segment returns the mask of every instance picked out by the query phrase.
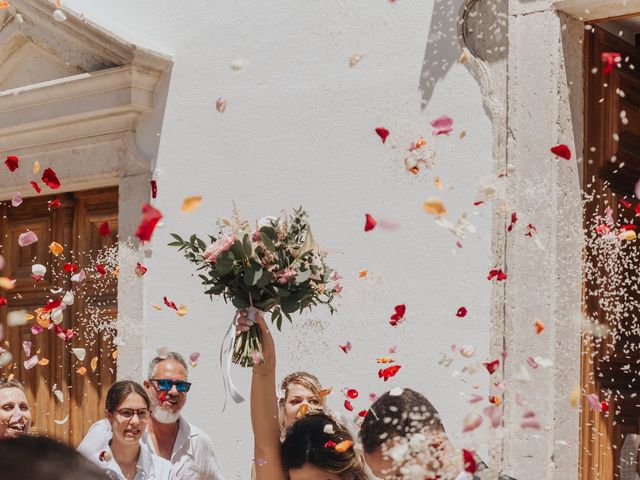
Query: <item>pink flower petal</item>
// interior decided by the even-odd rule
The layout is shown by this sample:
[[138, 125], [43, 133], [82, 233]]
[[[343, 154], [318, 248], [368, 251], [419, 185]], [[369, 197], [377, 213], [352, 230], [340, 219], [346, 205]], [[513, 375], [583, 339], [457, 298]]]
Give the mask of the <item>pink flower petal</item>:
[[31, 354], [32, 341], [23, 341], [22, 346], [25, 353], [25, 356], [29, 357]]
[[34, 366], [38, 364], [38, 357], [39, 356], [35, 355], [23, 362], [24, 366], [24, 368], [28, 370], [29, 369], [33, 368]]
[[38, 241], [38, 237], [35, 233], [31, 231], [27, 231], [27, 232], [20, 234], [19, 238], [18, 239], [18, 243], [20, 247], [24, 247], [32, 244], [37, 242]]
[[442, 115], [444, 116], [439, 117], [431, 122], [431, 125], [434, 129], [432, 133], [434, 136], [444, 134], [449, 134], [452, 130], [453, 120], [446, 115]]
[[602, 410], [602, 405], [597, 394], [590, 394], [586, 396], [587, 402], [590, 408], [595, 411], [601, 412]]
[[44, 329], [37, 324], [38, 323], [33, 323], [31, 327], [31, 333], [34, 335], [36, 335], [42, 332], [43, 330]]
[[488, 417], [491, 424], [493, 428], [497, 428], [500, 426], [502, 419], [502, 408], [495, 406], [490, 406], [483, 409], [484, 414]]
[[201, 356], [202, 355], [198, 352], [194, 352], [190, 354], [189, 359], [192, 364], [194, 364], [198, 362]]
[[482, 416], [474, 412], [471, 412], [465, 416], [463, 422], [463, 432], [468, 432], [472, 431], [476, 429], [481, 425], [483, 420]]
[[13, 196], [11, 202], [11, 203], [13, 207], [17, 207], [22, 204], [23, 201], [22, 196], [20, 192], [16, 192]]
[[86, 275], [84, 269], [80, 270], [77, 274], [75, 274], [71, 277], [71, 281], [75, 282], [79, 282], [83, 281], [86, 277]]

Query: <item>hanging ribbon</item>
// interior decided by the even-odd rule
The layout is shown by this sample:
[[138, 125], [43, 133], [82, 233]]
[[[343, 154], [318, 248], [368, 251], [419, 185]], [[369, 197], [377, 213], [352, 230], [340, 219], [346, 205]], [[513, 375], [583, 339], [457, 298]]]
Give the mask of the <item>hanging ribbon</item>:
[[[241, 395], [239, 391], [235, 386], [231, 377], [231, 369], [236, 333], [237, 320], [240, 312], [236, 311], [231, 324], [228, 329], [224, 337], [220, 350], [220, 366], [221, 368], [225, 393], [224, 398], [223, 413], [226, 408], [229, 393], [236, 404], [244, 402], [245, 398]], [[247, 318], [255, 324], [257, 309], [251, 306], [247, 310]]]

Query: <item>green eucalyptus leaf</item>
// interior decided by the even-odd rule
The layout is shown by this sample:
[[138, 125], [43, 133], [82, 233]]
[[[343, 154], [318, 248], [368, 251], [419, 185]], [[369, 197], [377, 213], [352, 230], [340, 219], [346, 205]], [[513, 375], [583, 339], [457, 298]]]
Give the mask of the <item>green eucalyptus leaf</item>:
[[262, 276], [264, 271], [259, 266], [251, 264], [246, 270], [244, 274], [244, 278], [243, 278], [245, 285], [250, 286], [255, 286]]
[[245, 234], [243, 238], [242, 243], [244, 254], [247, 257], [252, 257], [253, 253], [253, 248], [249, 234]]
[[265, 234], [273, 243], [277, 240], [277, 232], [275, 228], [271, 226], [264, 226], [260, 228], [260, 232]]
[[276, 249], [275, 245], [271, 239], [266, 233], [261, 231], [260, 234], [261, 239], [264, 245], [267, 249], [273, 253], [275, 253]]

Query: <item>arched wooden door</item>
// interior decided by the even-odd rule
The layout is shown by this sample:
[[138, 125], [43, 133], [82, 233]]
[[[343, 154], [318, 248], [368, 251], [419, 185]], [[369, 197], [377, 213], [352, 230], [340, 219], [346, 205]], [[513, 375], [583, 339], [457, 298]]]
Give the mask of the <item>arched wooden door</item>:
[[[6, 201], [1, 207], [0, 231], [2, 240], [0, 251], [6, 262], [2, 275], [15, 279], [14, 288], [0, 290], [0, 295], [7, 299], [7, 305], [0, 307], [0, 319], [4, 334], [1, 345], [12, 354], [13, 361], [0, 370], [4, 376], [12, 375], [24, 385], [34, 414], [33, 433], [49, 436], [76, 446], [92, 423], [103, 416], [106, 391], [116, 377], [116, 351], [112, 343], [117, 315], [117, 274], [118, 188], [103, 189], [29, 198], [16, 208]], [[38, 333], [38, 318], [29, 319], [25, 325], [12, 326], [6, 321], [22, 318], [22, 314], [9, 313], [25, 311], [28, 316], [37, 317], [37, 309], [45, 307], [48, 301], [60, 301], [68, 291], [74, 293], [73, 303], [64, 309], [62, 322]], [[36, 243], [21, 247], [17, 239], [26, 231], [33, 231], [39, 239]], [[35, 263], [47, 266], [47, 273], [40, 280], [32, 278], [32, 267]], [[65, 250], [57, 256], [53, 252], [52, 241], [62, 246]], [[36, 354], [40, 363], [30, 367], [25, 363]], [[73, 274], [85, 275], [84, 280], [72, 281]], [[46, 316], [39, 321], [46, 327]], [[74, 336], [64, 340], [72, 331]]]

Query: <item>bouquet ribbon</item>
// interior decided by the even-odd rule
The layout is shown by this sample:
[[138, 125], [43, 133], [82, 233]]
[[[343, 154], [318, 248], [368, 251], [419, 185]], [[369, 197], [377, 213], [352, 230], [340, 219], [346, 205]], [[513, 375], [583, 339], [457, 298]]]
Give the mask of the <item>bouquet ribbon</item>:
[[[235, 338], [235, 332], [239, 313], [237, 310], [223, 340], [220, 350], [220, 364], [225, 392], [225, 398], [222, 412], [226, 409], [227, 402], [229, 393], [236, 404], [242, 403], [246, 400], [240, 393], [236, 387], [231, 377], [231, 369]], [[247, 309], [247, 318], [254, 322], [257, 309], [252, 306]]]

